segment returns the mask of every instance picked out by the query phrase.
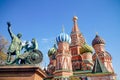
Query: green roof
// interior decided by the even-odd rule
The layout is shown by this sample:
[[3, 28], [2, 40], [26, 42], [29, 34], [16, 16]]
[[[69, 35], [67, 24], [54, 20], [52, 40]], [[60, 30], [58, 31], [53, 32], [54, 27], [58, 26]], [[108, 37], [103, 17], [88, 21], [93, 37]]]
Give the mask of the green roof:
[[80, 49], [80, 53], [82, 54], [88, 52], [89, 52], [93, 53], [93, 49], [91, 45], [90, 47], [87, 43], [84, 43]]

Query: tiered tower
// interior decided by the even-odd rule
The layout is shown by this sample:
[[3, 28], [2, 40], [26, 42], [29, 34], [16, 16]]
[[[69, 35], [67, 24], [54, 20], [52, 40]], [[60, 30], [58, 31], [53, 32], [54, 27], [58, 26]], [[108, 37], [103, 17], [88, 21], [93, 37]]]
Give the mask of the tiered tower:
[[[78, 27], [78, 23], [77, 22], [78, 18], [79, 17], [75, 16], [73, 18], [73, 25], [74, 23], [71, 34], [71, 39], [72, 41], [70, 46], [82, 46], [85, 42], [85, 40], [83, 36]], [[79, 51], [78, 49], [77, 51]]]
[[86, 43], [83, 45], [82, 46], [80, 49], [80, 53], [82, 58], [82, 69], [80, 70], [85, 71], [92, 71], [94, 63], [93, 65], [92, 54], [93, 56], [92, 52], [93, 54], [93, 48]]
[[53, 46], [50, 50], [49, 48], [48, 54], [50, 62], [48, 65], [47, 70], [45, 70], [46, 72], [49, 76], [53, 75], [54, 70], [55, 72], [56, 60], [56, 55], [57, 49], [54, 43], [54, 48]]
[[80, 55], [80, 50], [81, 46], [85, 43], [85, 40], [83, 36], [78, 27], [78, 22], [77, 24], [78, 17], [74, 16], [73, 19], [73, 25], [74, 23], [72, 30], [70, 37], [71, 35], [71, 43], [70, 48], [72, 56], [72, 66], [74, 71], [79, 70], [81, 70], [82, 57]]
[[60, 32], [60, 34], [56, 39], [56, 40], [58, 47], [56, 55], [56, 65], [55, 69], [56, 67], [54, 74], [55, 78], [54, 76], [55, 80], [68, 80], [68, 79], [72, 74], [72, 67], [71, 58], [71, 54], [69, 48], [69, 44], [71, 43], [71, 39], [70, 36], [63, 31], [61, 34]]
[[113, 71], [112, 62], [112, 58], [110, 54], [105, 50], [105, 42], [97, 33], [96, 35], [92, 42], [92, 45], [95, 50], [95, 55], [94, 53], [93, 58], [94, 62], [98, 56], [99, 58], [102, 63], [106, 68], [108, 72], [115, 72]]

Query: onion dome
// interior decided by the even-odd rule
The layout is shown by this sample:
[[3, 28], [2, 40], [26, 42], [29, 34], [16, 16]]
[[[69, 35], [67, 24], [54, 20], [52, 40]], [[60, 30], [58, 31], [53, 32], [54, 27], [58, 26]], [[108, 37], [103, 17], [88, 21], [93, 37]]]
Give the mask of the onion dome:
[[80, 52], [81, 54], [87, 52], [91, 52], [92, 54], [93, 50], [92, 46], [90, 46], [86, 43], [84, 44], [83, 45], [80, 49]]
[[70, 44], [71, 42], [71, 38], [68, 34], [67, 35], [64, 31], [63, 29], [62, 33], [59, 34], [56, 38], [57, 45], [59, 42], [66, 42]]
[[92, 42], [92, 46], [94, 46], [96, 44], [105, 44], [105, 41], [98, 35], [96, 35]]
[[52, 47], [54, 48], [49, 49], [48, 54], [49, 57], [52, 55], [56, 53], [56, 51], [57, 51], [55, 47]]

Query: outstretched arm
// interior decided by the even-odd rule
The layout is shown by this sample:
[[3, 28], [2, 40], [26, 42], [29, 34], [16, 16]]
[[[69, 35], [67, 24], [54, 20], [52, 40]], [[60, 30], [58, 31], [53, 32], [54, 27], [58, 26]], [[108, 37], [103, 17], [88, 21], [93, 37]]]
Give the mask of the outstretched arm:
[[8, 31], [12, 39], [14, 36], [14, 35], [11, 29], [11, 25], [10, 22], [7, 22], [8, 27]]

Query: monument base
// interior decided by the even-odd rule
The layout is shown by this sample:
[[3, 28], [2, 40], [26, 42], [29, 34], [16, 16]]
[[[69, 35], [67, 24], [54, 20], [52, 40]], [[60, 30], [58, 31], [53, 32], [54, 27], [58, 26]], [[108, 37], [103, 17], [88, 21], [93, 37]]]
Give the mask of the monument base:
[[28, 65], [30, 66], [26, 65], [21, 65], [15, 66], [17, 65], [13, 65], [9, 66], [0, 66], [0, 80], [42, 80], [47, 77], [46, 76], [46, 75], [43, 71], [43, 69], [42, 71], [40, 67], [39, 67]]

